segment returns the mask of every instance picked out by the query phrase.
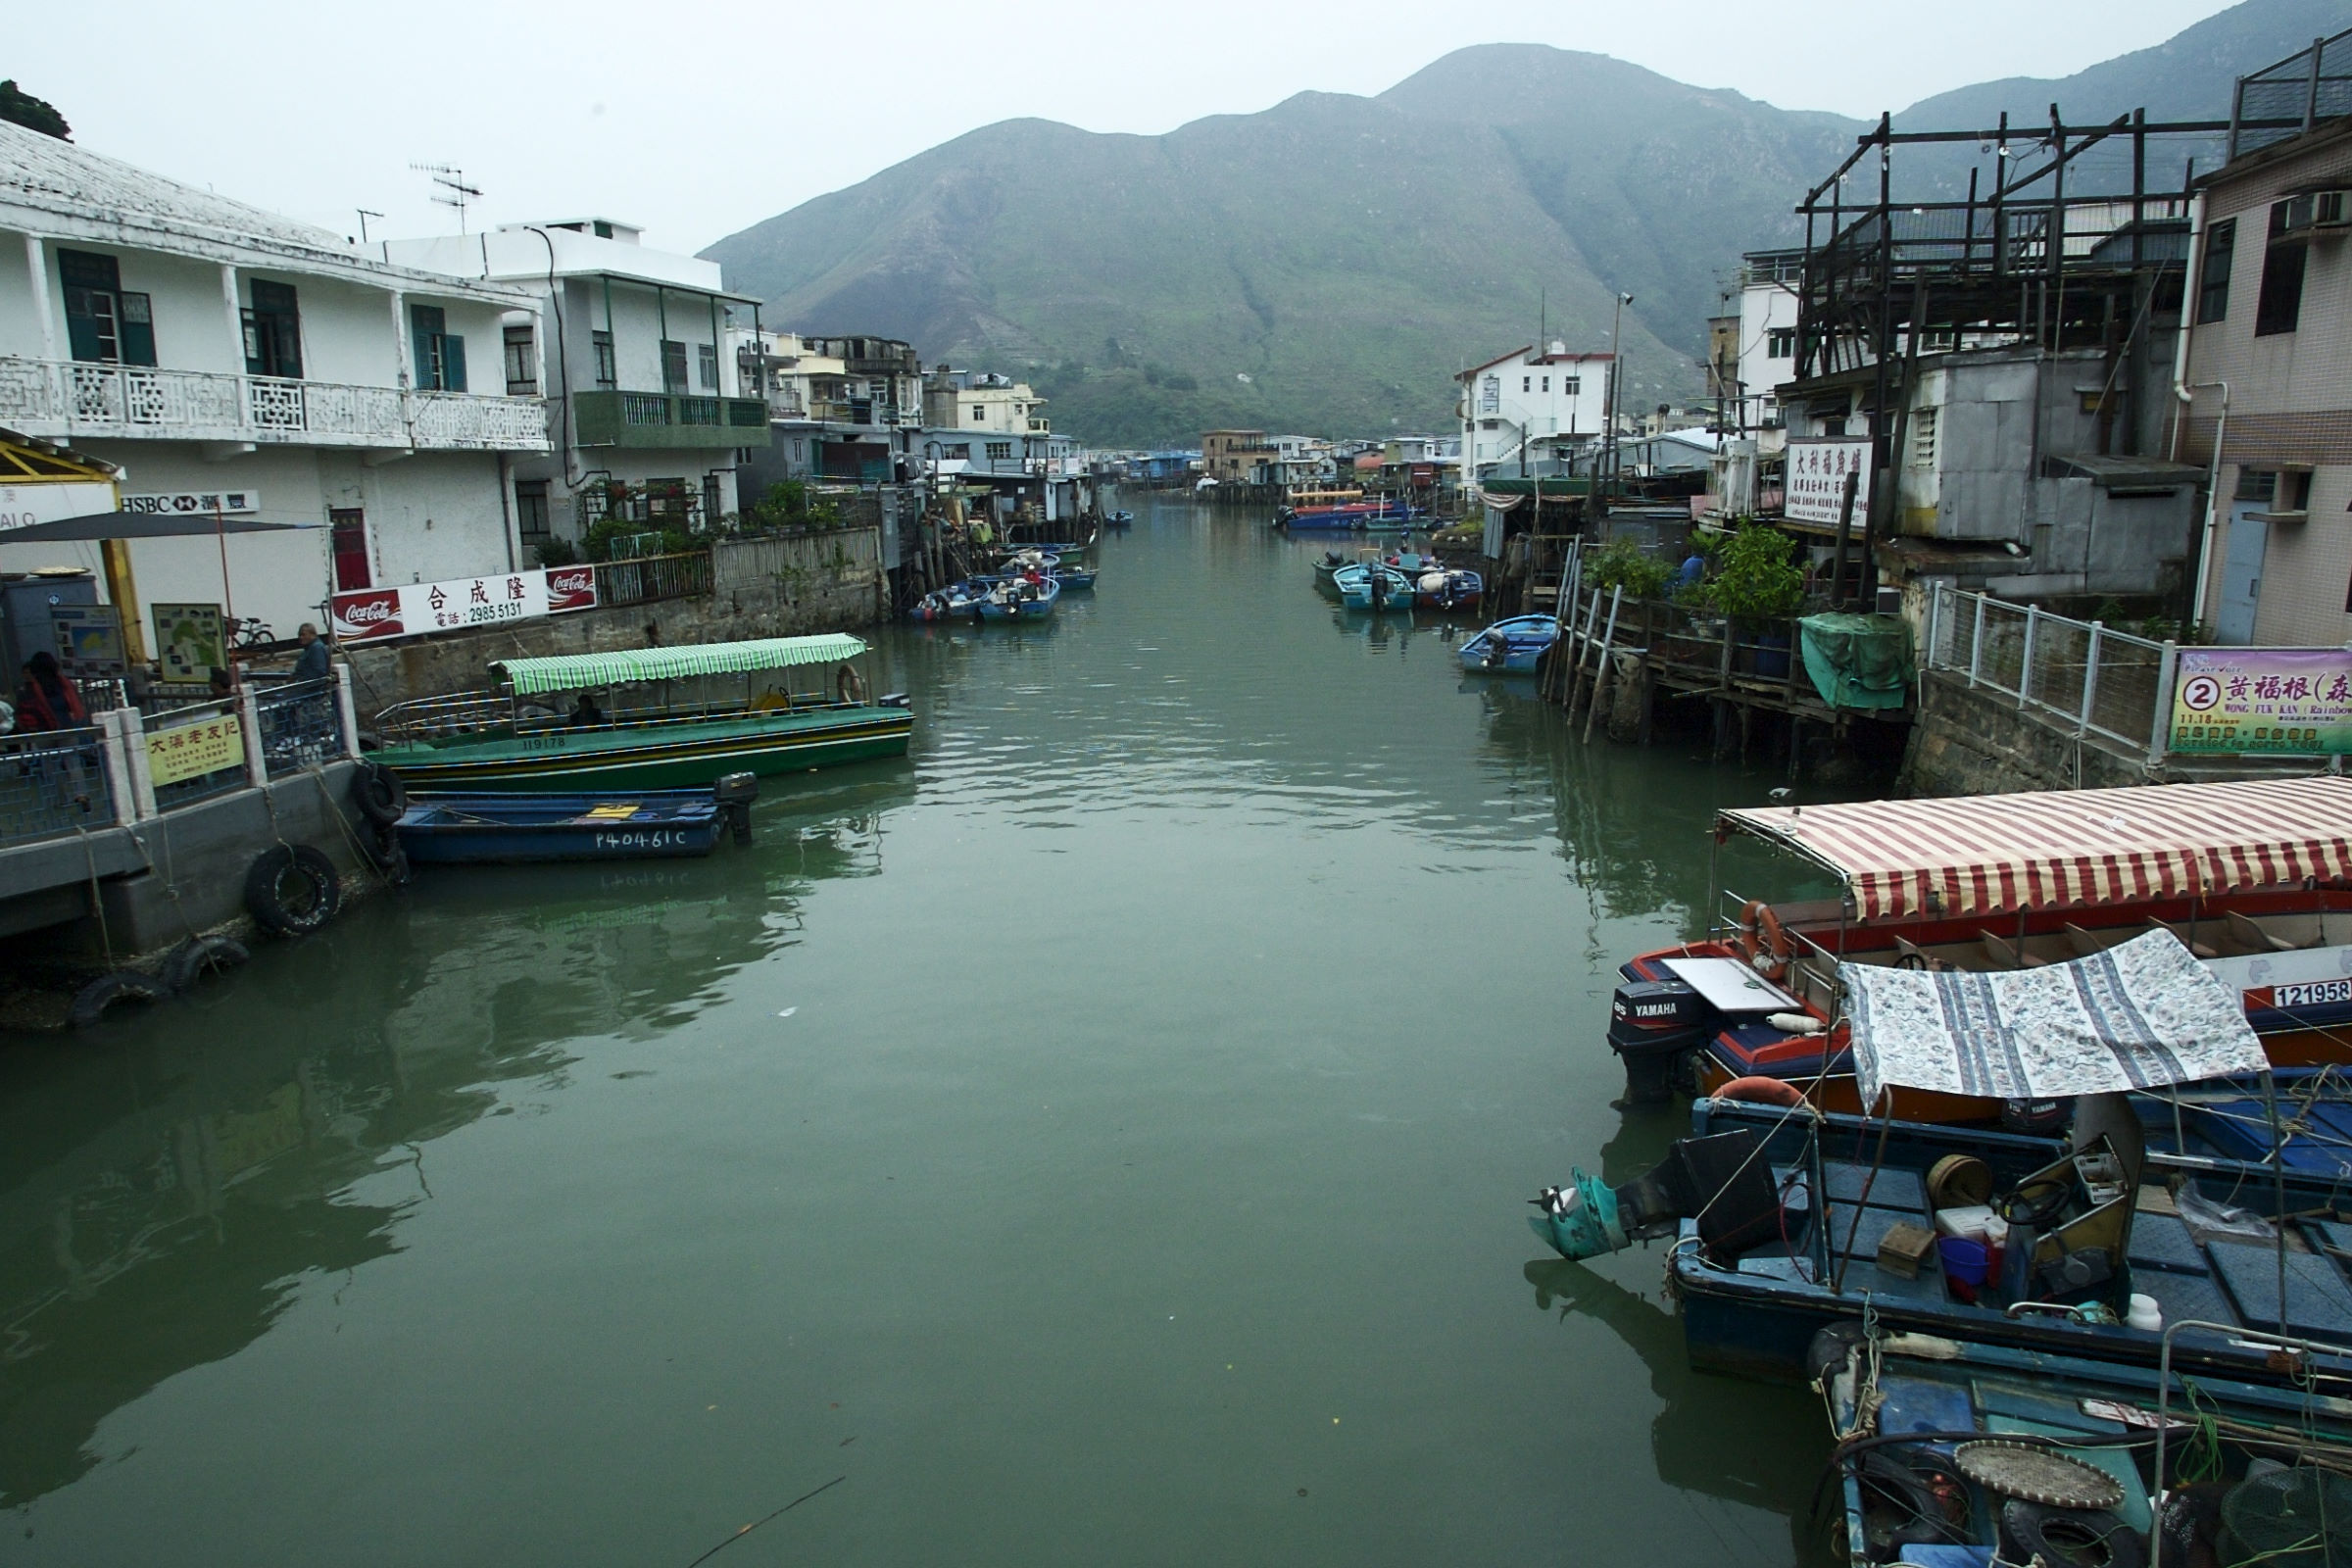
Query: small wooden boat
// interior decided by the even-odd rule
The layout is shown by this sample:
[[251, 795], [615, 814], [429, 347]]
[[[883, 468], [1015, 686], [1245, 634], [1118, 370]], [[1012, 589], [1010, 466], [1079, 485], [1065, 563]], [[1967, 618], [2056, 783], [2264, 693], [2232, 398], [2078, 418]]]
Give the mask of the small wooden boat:
[[765, 775], [906, 755], [913, 717], [903, 694], [871, 700], [853, 661], [869, 651], [861, 638], [833, 634], [506, 660], [490, 664], [503, 687], [393, 705], [374, 718], [382, 745], [371, 757], [414, 790], [523, 792], [639, 791], [710, 786], [727, 774], [743, 771]]
[[1375, 612], [1409, 612], [1414, 607], [1414, 584], [1408, 576], [1397, 568], [1378, 564], [1356, 564], [1335, 569], [1332, 579], [1347, 610]]
[[1127, 511], [1120, 510], [1111, 512], [1104, 516], [1103, 525], [1115, 529], [1125, 529], [1132, 526], [1134, 519], [1133, 514]]
[[999, 579], [992, 575], [975, 577], [955, 583], [925, 595], [910, 611], [910, 618], [922, 622], [979, 618], [977, 605], [996, 584]]
[[1033, 621], [1053, 616], [1062, 588], [1061, 583], [1050, 575], [1041, 578], [1009, 577], [1000, 581], [976, 604], [980, 618], [986, 621]]
[[1313, 569], [1315, 586], [1318, 591], [1336, 599], [1340, 597], [1340, 591], [1335, 579], [1336, 572], [1349, 564], [1348, 559], [1336, 550], [1327, 550], [1321, 559], [1314, 563]]
[[1511, 617], [1489, 626], [1463, 642], [1457, 651], [1464, 669], [1471, 673], [1534, 673], [1542, 656], [1557, 638], [1559, 625], [1552, 615], [1538, 614]]
[[704, 857], [712, 852], [722, 821], [722, 809], [710, 789], [647, 792], [627, 797], [606, 795], [461, 793], [414, 795], [396, 826], [402, 849], [412, 863], [508, 863]]
[[1066, 562], [1050, 574], [1064, 590], [1091, 591], [1096, 585], [1097, 571], [1091, 568], [1070, 566]]
[[1370, 529], [1404, 529], [1428, 515], [1425, 510], [1395, 502], [1371, 501], [1308, 508], [1286, 507], [1277, 512], [1271, 524], [1276, 528], [1296, 532], [1318, 531], [1361, 532]]
[[1426, 610], [1473, 610], [1479, 605], [1483, 592], [1483, 577], [1474, 570], [1434, 567], [1415, 576], [1415, 603], [1418, 608]]

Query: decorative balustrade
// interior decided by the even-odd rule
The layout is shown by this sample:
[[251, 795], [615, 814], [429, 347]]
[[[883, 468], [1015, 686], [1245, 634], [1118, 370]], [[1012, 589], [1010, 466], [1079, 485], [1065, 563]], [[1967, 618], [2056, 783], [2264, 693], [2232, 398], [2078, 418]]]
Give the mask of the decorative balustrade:
[[188, 370], [0, 357], [0, 423], [31, 435], [64, 438], [103, 436], [451, 450], [547, 450], [548, 440], [545, 407], [539, 399], [484, 396]]

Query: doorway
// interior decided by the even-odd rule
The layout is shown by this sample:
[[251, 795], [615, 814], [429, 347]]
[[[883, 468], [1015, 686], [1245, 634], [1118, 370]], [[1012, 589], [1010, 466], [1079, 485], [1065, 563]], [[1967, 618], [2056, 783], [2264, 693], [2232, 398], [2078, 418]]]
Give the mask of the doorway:
[[371, 587], [371, 568], [363, 512], [359, 509], [329, 509], [330, 548], [335, 592], [345, 592]]
[[2268, 541], [2270, 500], [2234, 500], [2231, 505], [2227, 550], [2214, 634], [2218, 644], [2241, 646], [2252, 644]]

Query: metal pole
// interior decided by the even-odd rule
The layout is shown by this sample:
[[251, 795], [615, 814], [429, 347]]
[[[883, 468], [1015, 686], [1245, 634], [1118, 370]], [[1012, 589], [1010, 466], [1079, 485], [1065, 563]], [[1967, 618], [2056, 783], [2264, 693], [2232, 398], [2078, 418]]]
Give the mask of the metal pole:
[[2098, 662], [2104, 622], [2094, 620], [2091, 624], [2079, 718], [2078, 739], [2086, 733], [2090, 726], [2098, 679]]
[[2031, 690], [2034, 648], [2039, 613], [2037, 606], [2028, 605], [2018, 691], [2018, 702], [2021, 709], [2028, 705]]
[[2164, 645], [2156, 687], [2149, 745], [2149, 766], [2160, 766], [2168, 755], [2171, 720], [2174, 708], [2174, 688], [2177, 680], [2179, 648], [2177, 643], [2169, 640]]
[[1974, 596], [1975, 608], [1970, 663], [1968, 673], [1969, 683], [1973, 689], [1979, 682], [1984, 637], [1985, 596], [1981, 592]]

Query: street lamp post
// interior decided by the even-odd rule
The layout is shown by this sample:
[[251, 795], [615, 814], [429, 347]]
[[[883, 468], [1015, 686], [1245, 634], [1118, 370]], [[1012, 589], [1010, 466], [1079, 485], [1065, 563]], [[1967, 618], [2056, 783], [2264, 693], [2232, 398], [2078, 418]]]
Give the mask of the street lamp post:
[[1618, 415], [1621, 402], [1621, 366], [1619, 351], [1623, 308], [1635, 301], [1631, 293], [1619, 293], [1616, 297], [1613, 318], [1607, 405], [1607, 425], [1605, 461], [1606, 483], [1613, 488], [1616, 482], [1617, 465], [1617, 436]]

